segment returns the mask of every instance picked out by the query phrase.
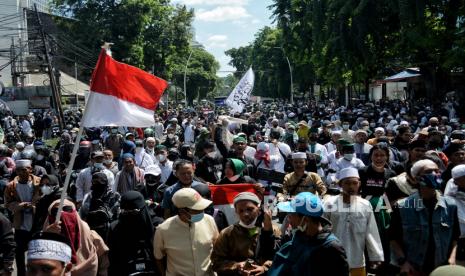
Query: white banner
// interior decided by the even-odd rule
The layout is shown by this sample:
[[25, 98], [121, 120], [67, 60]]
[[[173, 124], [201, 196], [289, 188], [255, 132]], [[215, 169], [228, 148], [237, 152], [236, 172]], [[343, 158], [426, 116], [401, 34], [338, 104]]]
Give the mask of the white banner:
[[253, 89], [255, 77], [251, 67], [242, 78], [228, 97], [225, 102], [227, 106], [231, 107], [231, 114], [237, 113], [241, 113], [243, 111], [245, 104], [249, 101], [250, 95]]

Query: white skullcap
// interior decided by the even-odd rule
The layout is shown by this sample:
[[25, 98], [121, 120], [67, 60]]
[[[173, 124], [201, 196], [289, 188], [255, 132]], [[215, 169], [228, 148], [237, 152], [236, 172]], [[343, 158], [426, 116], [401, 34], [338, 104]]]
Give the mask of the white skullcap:
[[452, 178], [457, 179], [455, 178], [459, 178], [465, 176], [465, 165], [458, 165], [453, 168], [451, 174], [452, 172]]
[[354, 177], [356, 178], [360, 178], [359, 175], [358, 170], [355, 168], [351, 167], [349, 168], [345, 168], [339, 171], [337, 179], [340, 181], [346, 178]]
[[353, 135], [353, 137], [357, 136], [357, 135], [362, 133], [363, 134], [368, 135], [367, 132], [361, 129], [359, 129], [355, 131]]
[[376, 127], [378, 128], [375, 128], [375, 133], [378, 132], [380, 132], [385, 133], [385, 132], [384, 128], [380, 127]]
[[339, 130], [334, 130], [336, 131], [332, 131], [331, 134], [332, 135], [342, 135], [342, 132]]
[[405, 125], [409, 126], [409, 123], [406, 121], [402, 121], [401, 120], [400, 125]]
[[424, 167], [429, 166], [433, 166], [437, 167], [437, 164], [432, 161], [428, 159], [423, 159], [414, 163], [410, 171], [411, 172], [411, 176], [415, 178], [416, 177], [417, 177], [420, 172]]
[[292, 158], [293, 160], [296, 159], [306, 159], [307, 157], [306, 153], [302, 152], [297, 152], [292, 154]]
[[28, 249], [27, 258], [28, 262], [30, 260], [46, 259], [47, 260], [56, 260], [67, 264], [70, 262], [72, 254], [70, 246], [65, 243], [53, 240], [43, 239], [37, 239], [29, 242]]
[[23, 159], [19, 160], [16, 160], [15, 164], [16, 166], [16, 168], [18, 168], [31, 167], [32, 165], [32, 161], [27, 159]]
[[25, 148], [25, 143], [23, 142], [19, 142], [17, 143], [16, 143], [15, 147], [18, 148]]
[[146, 142], [156, 142], [155, 138], [153, 137], [148, 137], [146, 140]]

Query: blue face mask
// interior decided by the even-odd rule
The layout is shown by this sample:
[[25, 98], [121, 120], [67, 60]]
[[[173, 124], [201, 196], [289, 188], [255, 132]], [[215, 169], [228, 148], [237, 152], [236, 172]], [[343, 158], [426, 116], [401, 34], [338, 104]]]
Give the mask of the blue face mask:
[[204, 212], [201, 213], [193, 215], [191, 215], [190, 223], [191, 221], [191, 223], [195, 223], [201, 221], [204, 217]]
[[441, 176], [439, 174], [433, 173], [428, 173], [430, 174], [426, 174], [421, 177], [419, 183], [422, 186], [429, 187], [437, 190], [441, 188], [442, 180]]

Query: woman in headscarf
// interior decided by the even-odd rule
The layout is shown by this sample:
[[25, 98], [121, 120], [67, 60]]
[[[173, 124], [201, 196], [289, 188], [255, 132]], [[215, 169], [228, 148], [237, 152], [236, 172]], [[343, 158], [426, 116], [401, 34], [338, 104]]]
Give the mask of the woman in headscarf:
[[[120, 194], [111, 190], [108, 179], [105, 173], [101, 172], [97, 172], [92, 175], [91, 191], [85, 195], [79, 212], [80, 218], [87, 222], [90, 228], [96, 231], [106, 242], [108, 237], [109, 226], [111, 222], [116, 220], [119, 214], [119, 208]], [[106, 216], [102, 215], [101, 211], [105, 212]]]
[[155, 275], [155, 262], [153, 252], [153, 240], [155, 228], [162, 221], [159, 217], [157, 221], [153, 221], [145, 204], [144, 198], [142, 194], [136, 191], [129, 191], [122, 196], [121, 201], [121, 214], [118, 220], [113, 223], [109, 235], [108, 243], [110, 250], [109, 259], [110, 257], [110, 266], [109, 275], [122, 276], [131, 275], [134, 273], [142, 273], [140, 275]]
[[108, 275], [108, 266], [109, 268], [108, 253], [109, 249], [105, 244], [100, 236], [94, 231], [90, 229], [86, 222], [82, 221], [77, 212], [74, 204], [70, 201], [65, 199], [60, 221], [56, 222], [56, 217], [60, 200], [54, 201], [50, 206], [48, 212], [49, 215], [43, 227], [44, 231], [57, 233], [66, 237], [70, 242], [72, 253], [71, 261], [73, 265], [71, 272], [71, 276], [97, 275], [104, 276]]
[[256, 183], [256, 181], [250, 177], [248, 176], [243, 175], [243, 172], [246, 168], [246, 164], [241, 160], [240, 159], [228, 158], [226, 164], [225, 162], [224, 178], [217, 182], [217, 184], [228, 184], [251, 183]]
[[41, 188], [42, 197], [41, 197], [36, 205], [35, 213], [33, 222], [32, 233], [35, 233], [41, 231], [46, 220], [48, 216], [48, 209], [51, 203], [61, 197], [62, 189], [59, 184], [58, 178], [54, 175], [44, 175], [41, 179], [39, 184]]

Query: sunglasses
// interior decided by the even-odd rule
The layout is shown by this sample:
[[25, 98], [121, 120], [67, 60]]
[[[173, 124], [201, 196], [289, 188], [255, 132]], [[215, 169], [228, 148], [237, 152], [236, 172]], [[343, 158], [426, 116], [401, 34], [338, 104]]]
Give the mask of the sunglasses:
[[[63, 206], [63, 207], [62, 211], [64, 212], [71, 213], [75, 210], [72, 209], [74, 208], [70, 206]], [[56, 217], [56, 216], [58, 212], [58, 208], [56, 207], [54, 208], [52, 208], [50, 214], [51, 216]]]

